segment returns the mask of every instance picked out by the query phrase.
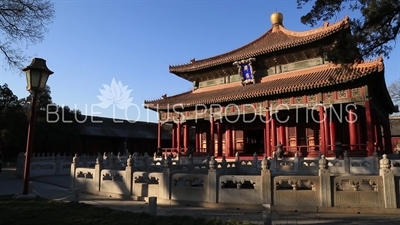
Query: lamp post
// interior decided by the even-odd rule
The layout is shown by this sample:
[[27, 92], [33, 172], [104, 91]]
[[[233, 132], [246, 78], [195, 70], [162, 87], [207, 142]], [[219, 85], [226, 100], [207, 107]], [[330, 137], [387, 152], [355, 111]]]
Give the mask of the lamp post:
[[36, 119], [37, 103], [40, 96], [43, 92], [46, 86], [48, 78], [53, 72], [47, 68], [45, 60], [40, 58], [34, 58], [29, 66], [22, 69], [26, 74], [27, 85], [27, 89], [31, 94], [31, 108], [27, 138], [25, 162], [24, 171], [24, 177], [23, 195], [29, 195], [29, 182], [31, 162], [32, 153], [33, 137]]

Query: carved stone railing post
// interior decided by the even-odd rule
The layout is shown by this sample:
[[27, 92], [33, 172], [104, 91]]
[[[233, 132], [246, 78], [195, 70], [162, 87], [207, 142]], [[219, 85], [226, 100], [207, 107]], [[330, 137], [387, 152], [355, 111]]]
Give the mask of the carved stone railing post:
[[133, 162], [133, 167], [138, 167], [138, 157], [136, 152], [134, 152], [132, 156]]
[[[24, 166], [25, 154], [22, 152], [20, 152], [17, 157], [17, 161], [16, 174], [17, 178], [22, 178], [24, 173]], [[32, 161], [33, 163], [33, 160]]]
[[165, 155], [164, 162], [164, 168], [169, 168], [169, 170], [172, 166], [172, 159], [170, 155]]
[[61, 173], [61, 162], [60, 155], [58, 152], [57, 154], [54, 158], [55, 164], [55, 175], [60, 175]]
[[379, 164], [379, 157], [377, 152], [376, 149], [373, 153], [374, 169], [375, 174], [377, 174], [378, 176], [380, 167]]
[[258, 159], [257, 152], [254, 152], [253, 157], [253, 161], [252, 162], [254, 170], [257, 171], [258, 167]]
[[382, 155], [383, 158], [380, 161], [380, 167], [379, 174], [382, 178], [383, 182], [383, 188], [384, 194], [383, 192], [385, 208], [397, 208], [396, 195], [395, 183], [395, 179], [394, 174], [391, 168], [391, 163], [386, 154]]
[[298, 152], [296, 152], [294, 156], [294, 171], [297, 175], [300, 171], [300, 164], [298, 154]]
[[143, 158], [144, 170], [144, 171], [149, 172], [149, 166], [150, 168], [149, 161], [149, 156], [147, 152], [146, 151]]
[[223, 175], [227, 174], [227, 163], [228, 165], [225, 154], [223, 154], [221, 162], [222, 172]]
[[188, 158], [189, 167], [188, 170], [189, 168], [189, 173], [194, 173], [194, 160], [192, 155], [190, 154]]
[[76, 175], [77, 177], [76, 172], [76, 168], [78, 167], [79, 159], [77, 154], [76, 153], [72, 160], [70, 171], [71, 185], [71, 189], [75, 188], [75, 185]]
[[162, 178], [163, 179], [159, 180], [159, 194], [160, 199], [169, 200], [171, 196], [171, 174], [172, 160], [171, 156], [166, 154], [164, 157], [165, 157], [164, 162], [164, 166], [162, 174]]
[[117, 169], [117, 162], [116, 157], [113, 152], [111, 152], [110, 157], [110, 161], [109, 165], [110, 169], [114, 170]]
[[350, 174], [350, 159], [348, 155], [348, 153], [346, 150], [344, 153], [344, 158], [343, 156], [344, 163], [343, 161], [344, 165], [344, 169], [346, 174]]
[[104, 163], [104, 167], [108, 167], [108, 161], [109, 157], [108, 157], [106, 152], [104, 152], [103, 157], [102, 163], [103, 162]]
[[206, 160], [206, 168], [209, 169], [210, 157], [207, 153]]
[[101, 180], [102, 178], [101, 173], [104, 167], [103, 157], [102, 156], [98, 156], [100, 157], [97, 157], [95, 167], [94, 181], [96, 186], [96, 191], [100, 191], [101, 184]]
[[125, 170], [126, 174], [125, 177], [127, 178], [123, 181], [125, 181], [125, 185], [129, 192], [128, 194], [131, 195], [133, 194], [133, 175], [134, 169], [133, 160], [131, 155], [129, 155], [126, 162], [126, 166]]
[[236, 152], [235, 155], [235, 163], [236, 173], [240, 173], [240, 165], [241, 165], [240, 161], [240, 157], [238, 152]]
[[328, 161], [323, 154], [321, 157], [319, 161], [319, 177], [320, 183], [319, 188], [320, 206], [325, 207], [332, 207], [331, 185], [330, 172], [328, 166]]
[[272, 180], [270, 168], [271, 163], [270, 162], [267, 158], [266, 155], [261, 162], [261, 182], [262, 182], [261, 186], [262, 190], [262, 194], [263, 204], [271, 204], [272, 202], [271, 198], [272, 194]]
[[82, 167], [87, 167], [88, 158], [86, 154], [83, 154], [81, 158]]
[[182, 150], [178, 152], [176, 156], [175, 161], [178, 163], [176, 164], [180, 164], [180, 155]]
[[158, 159], [157, 154], [157, 152], [154, 152], [153, 156], [153, 160], [156, 161]]
[[206, 196], [208, 196], [208, 202], [212, 203], [216, 203], [217, 201], [217, 191], [218, 187], [217, 183], [217, 179], [216, 162], [214, 157], [211, 157], [210, 161], [209, 162], [208, 176], [207, 185], [207, 192]]
[[273, 152], [272, 156], [271, 169], [272, 171], [276, 173], [277, 171], [278, 173], [278, 157], [276, 153], [277, 152]]

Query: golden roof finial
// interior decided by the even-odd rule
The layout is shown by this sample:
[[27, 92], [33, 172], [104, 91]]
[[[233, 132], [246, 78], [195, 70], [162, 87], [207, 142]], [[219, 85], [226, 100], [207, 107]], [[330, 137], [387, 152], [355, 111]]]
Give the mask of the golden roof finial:
[[283, 14], [279, 12], [278, 13], [277, 11], [273, 13], [270, 18], [272, 25], [283, 25]]

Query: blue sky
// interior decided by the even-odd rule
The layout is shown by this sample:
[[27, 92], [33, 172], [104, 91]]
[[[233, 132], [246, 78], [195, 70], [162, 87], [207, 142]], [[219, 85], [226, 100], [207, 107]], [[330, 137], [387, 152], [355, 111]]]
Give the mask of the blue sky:
[[[80, 109], [82, 113], [107, 117], [122, 118], [155, 122], [157, 118], [155, 113], [144, 109], [142, 105], [144, 101], [160, 98], [164, 94], [173, 95], [192, 89], [191, 83], [169, 73], [167, 66], [189, 62], [193, 58], [200, 59], [209, 57], [229, 51], [251, 42], [271, 28], [270, 15], [277, 10], [284, 14], [284, 27], [297, 32], [312, 29], [300, 23], [300, 18], [309, 8], [297, 9], [296, 0], [264, 1], [205, 0], [157, 1], [147, 0], [139, 1], [129, 0], [111, 1], [89, 0], [55, 1], [56, 18], [49, 27], [49, 31], [42, 43], [30, 47], [25, 50], [27, 55], [46, 59], [48, 67], [55, 72], [47, 82], [52, 91], [53, 101], [58, 104]], [[113, 78], [131, 91], [129, 96], [137, 107], [133, 106], [123, 110], [117, 107], [110, 107], [103, 109], [97, 105], [101, 102], [97, 96], [102, 95], [100, 89], [105, 89], [103, 85], [111, 85]], [[7, 83], [18, 97], [28, 96], [24, 77], [0, 67], [0, 84]], [[400, 47], [396, 46], [389, 59], [385, 59], [386, 81], [389, 84], [400, 78]], [[336, 20], [342, 19], [349, 12], [342, 12]], [[23, 63], [28, 66], [30, 61]]]

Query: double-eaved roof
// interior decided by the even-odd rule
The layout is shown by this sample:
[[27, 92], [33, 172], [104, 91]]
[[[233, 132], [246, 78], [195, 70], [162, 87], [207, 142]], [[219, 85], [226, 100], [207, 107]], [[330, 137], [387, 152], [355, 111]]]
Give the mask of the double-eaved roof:
[[181, 65], [174, 65], [169, 67], [169, 71], [176, 74], [194, 71], [228, 63], [231, 63], [235, 61], [257, 56], [272, 52], [291, 48], [317, 41], [322, 39], [349, 27], [349, 18], [346, 16], [343, 20], [331, 25], [327, 23], [323, 26], [312, 30], [301, 32], [292, 31], [287, 29], [281, 24], [275, 25], [273, 27], [260, 37], [252, 42], [237, 49], [220, 55], [200, 60], [193, 60], [189, 63]]
[[[373, 61], [360, 63], [347, 66], [336, 65], [328, 63], [313, 67], [265, 76], [260, 81], [255, 84], [243, 86], [240, 81], [192, 90], [187, 92], [172, 96], [164, 96], [160, 99], [144, 101], [145, 107], [154, 110], [166, 110], [170, 109], [175, 105], [180, 105], [184, 107], [192, 107], [199, 104], [228, 103], [234, 101], [300, 91], [325, 87], [341, 84], [367, 76], [371, 74], [375, 74], [383, 79], [383, 72], [384, 68], [383, 59], [380, 57]], [[271, 21], [278, 21], [273, 23], [272, 28], [259, 38], [252, 42], [238, 49], [213, 57], [200, 60], [192, 60], [189, 64], [170, 66], [170, 72], [178, 75], [213, 67], [219, 65], [230, 63], [231, 64], [236, 61], [265, 54], [295, 47], [315, 42], [335, 34], [345, 29], [349, 28], [349, 18], [347, 17], [340, 21], [331, 25], [325, 23], [322, 27], [304, 32], [297, 32], [291, 31], [283, 27], [281, 19], [272, 18], [282, 16], [279, 12], [271, 16]]]

